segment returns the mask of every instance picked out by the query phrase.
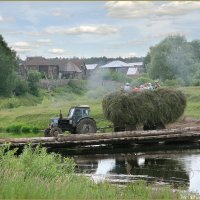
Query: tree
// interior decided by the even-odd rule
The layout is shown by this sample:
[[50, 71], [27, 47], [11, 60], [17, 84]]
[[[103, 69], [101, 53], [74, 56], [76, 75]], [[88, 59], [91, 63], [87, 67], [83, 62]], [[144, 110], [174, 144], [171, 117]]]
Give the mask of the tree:
[[186, 41], [185, 37], [178, 35], [175, 36], [170, 36], [161, 41], [159, 44], [151, 48], [145, 59], [145, 61], [149, 61], [150, 62], [146, 64], [148, 70], [149, 76], [154, 79], [159, 79], [163, 81], [168, 80], [179, 78], [183, 79], [186, 85], [187, 85], [191, 84], [192, 80], [191, 78], [196, 69], [198, 65], [196, 65], [197, 59], [195, 53], [195, 48], [198, 48], [199, 43], [192, 43], [192, 44]]
[[15, 71], [17, 67], [17, 60], [15, 51], [11, 50], [6, 43], [1, 35], [0, 36], [0, 96], [10, 96], [15, 87], [16, 81], [16, 75]]

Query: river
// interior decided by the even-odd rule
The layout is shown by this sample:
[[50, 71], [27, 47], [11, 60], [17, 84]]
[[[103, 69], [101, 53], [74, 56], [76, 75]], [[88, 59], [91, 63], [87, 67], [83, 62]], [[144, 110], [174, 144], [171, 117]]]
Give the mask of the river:
[[91, 150], [90, 148], [80, 151], [71, 153], [65, 150], [61, 152], [64, 155], [73, 157], [77, 165], [76, 169], [77, 173], [84, 173], [92, 178], [96, 182], [105, 180], [111, 182], [111, 183], [124, 184], [138, 180], [144, 180], [151, 183], [162, 185], [171, 185], [175, 188], [182, 187], [191, 192], [196, 192], [200, 194], [200, 153], [199, 144], [195, 146], [193, 144], [185, 146], [183, 145], [166, 146], [157, 148], [149, 146], [141, 147], [137, 148], [125, 147], [103, 147]]

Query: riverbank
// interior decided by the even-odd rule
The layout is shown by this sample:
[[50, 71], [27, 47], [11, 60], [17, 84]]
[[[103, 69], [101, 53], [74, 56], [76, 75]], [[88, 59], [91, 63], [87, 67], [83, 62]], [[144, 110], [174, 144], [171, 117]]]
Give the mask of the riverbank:
[[30, 147], [25, 148], [23, 152], [17, 157], [15, 154], [15, 150], [5, 151], [6, 149], [1, 147], [0, 150], [0, 174], [2, 178], [0, 184], [1, 191], [0, 195], [0, 199], [73, 199], [181, 199], [180, 192], [173, 190], [170, 186], [158, 187], [155, 188], [153, 185], [148, 185], [142, 181], [137, 181], [133, 183], [130, 183], [123, 187], [121, 187], [104, 182], [95, 183], [93, 180], [84, 176], [78, 176], [74, 174], [75, 164], [73, 160], [69, 158], [62, 159], [60, 155], [56, 154], [48, 154], [44, 148], [37, 148], [34, 150]]

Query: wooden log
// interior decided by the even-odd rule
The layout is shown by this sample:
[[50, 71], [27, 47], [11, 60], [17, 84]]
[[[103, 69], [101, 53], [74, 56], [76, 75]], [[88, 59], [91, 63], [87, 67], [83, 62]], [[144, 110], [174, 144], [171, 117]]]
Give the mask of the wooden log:
[[56, 137], [35, 137], [31, 138], [10, 138], [0, 139], [0, 144], [7, 143], [28, 143], [26, 144], [31, 143], [36, 143], [51, 142], [56, 142]]
[[175, 134], [181, 134], [185, 132], [192, 131], [200, 132], [200, 128], [199, 126], [197, 127], [191, 127], [180, 129], [165, 129], [161, 130], [143, 131], [127, 131], [123, 132], [105, 133], [86, 134], [80, 134], [64, 136], [60, 137], [58, 136], [57, 140], [60, 141], [67, 141], [86, 140], [96, 140], [113, 138], [130, 137], [134, 137], [149, 136], [153, 135], [158, 136], [158, 135]]

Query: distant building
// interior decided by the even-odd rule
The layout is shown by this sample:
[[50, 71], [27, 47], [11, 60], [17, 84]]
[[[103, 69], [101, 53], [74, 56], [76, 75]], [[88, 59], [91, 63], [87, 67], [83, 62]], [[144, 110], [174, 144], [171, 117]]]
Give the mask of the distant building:
[[[120, 72], [124, 74], [125, 74], [129, 75], [126, 73], [133, 73], [134, 71], [133, 69], [134, 67], [138, 74], [139, 73], [144, 71], [144, 66], [142, 62], [128, 63], [123, 62], [118, 60], [114, 61], [113, 61], [106, 64], [107, 65], [100, 66], [101, 69], [108, 69], [116, 72]], [[133, 68], [131, 69], [129, 71], [129, 68]]]
[[82, 79], [86, 77], [87, 71], [85, 64], [82, 60], [78, 60], [72, 59], [73, 60], [55, 58], [53, 59], [47, 59], [43, 57], [27, 57], [27, 58], [21, 65], [20, 69], [27, 71], [36, 70], [34, 71], [39, 71], [44, 77], [49, 78], [55, 78], [53, 79], [59, 78], [63, 78], [72, 79], [77, 78]]
[[87, 75], [91, 75], [98, 67], [98, 64], [86, 64], [87, 74]]
[[47, 77], [56, 78], [58, 77], [59, 70], [59, 66], [50, 62], [49, 60], [43, 57], [27, 57], [27, 58], [24, 63], [24, 66], [26, 70], [31, 71], [37, 71], [41, 73], [43, 75]]

